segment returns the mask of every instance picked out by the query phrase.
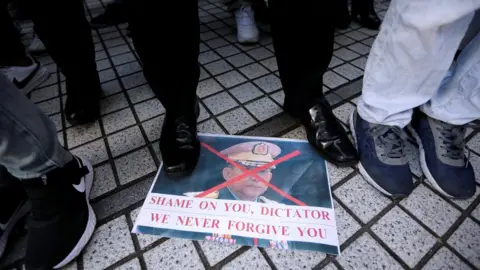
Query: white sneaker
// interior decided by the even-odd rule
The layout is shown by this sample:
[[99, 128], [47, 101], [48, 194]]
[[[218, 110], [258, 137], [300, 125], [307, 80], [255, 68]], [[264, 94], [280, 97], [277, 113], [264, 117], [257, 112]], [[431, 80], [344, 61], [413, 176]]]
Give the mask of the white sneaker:
[[251, 6], [241, 6], [235, 13], [237, 28], [237, 38], [239, 43], [255, 43], [259, 41], [259, 31], [255, 21], [255, 17], [254, 12]]
[[44, 67], [35, 59], [31, 58], [33, 62], [33, 64], [29, 66], [13, 66], [2, 68], [0, 68], [0, 72], [4, 73], [13, 83], [17, 88], [26, 94], [29, 93], [46, 80], [48, 79], [49, 75], [48, 70]]
[[46, 48], [42, 41], [39, 38], [36, 34], [32, 42], [28, 48], [28, 50], [32, 55], [35, 54], [41, 54], [45, 52], [46, 50]]

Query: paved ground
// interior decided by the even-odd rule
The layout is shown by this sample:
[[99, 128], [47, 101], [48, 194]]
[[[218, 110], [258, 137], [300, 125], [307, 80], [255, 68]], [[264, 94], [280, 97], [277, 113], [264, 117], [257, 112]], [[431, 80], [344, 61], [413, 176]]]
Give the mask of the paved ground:
[[[90, 126], [72, 127], [64, 120], [62, 112], [65, 89], [62, 76], [49, 56], [40, 59], [52, 73], [49, 80], [31, 94], [31, 98], [57, 125], [59, 138], [73, 153], [87, 157], [95, 164], [96, 176], [92, 199], [99, 221], [95, 235], [81, 256], [67, 269], [201, 269], [205, 268], [246, 269], [433, 269], [480, 269], [480, 187], [474, 199], [463, 201], [451, 201], [434, 190], [425, 182], [413, 154], [412, 163], [417, 187], [409, 198], [393, 201], [381, 195], [362, 179], [356, 168], [340, 169], [330, 166], [342, 255], [337, 258], [318, 253], [294, 251], [283, 251], [207, 243], [130, 234], [133, 222], [151, 183], [161, 159], [157, 146], [164, 110], [146, 83], [129, 38], [125, 34], [125, 25], [93, 31], [99, 69], [105, 95], [102, 101], [102, 118]], [[200, 7], [202, 40], [199, 60], [202, 65], [201, 81], [198, 88], [202, 111], [199, 126], [200, 132], [305, 138], [304, 133], [297, 123], [283, 113], [281, 108], [283, 96], [270, 36], [265, 33], [259, 45], [246, 47], [235, 42], [234, 20], [222, 4], [205, 2]], [[360, 93], [362, 70], [377, 32], [361, 28], [353, 23], [350, 30], [336, 32], [334, 57], [324, 78], [326, 94], [340, 120], [345, 123]], [[0, 264], [1, 269], [21, 269], [26, 236], [20, 236], [19, 240], [12, 244]], [[470, 132], [468, 145], [472, 151], [471, 159], [480, 183], [480, 134]], [[95, 0], [88, 0], [89, 16], [101, 13], [105, 4]], [[377, 2], [376, 7], [380, 15], [384, 15], [389, 3]], [[24, 24], [24, 33], [33, 31], [30, 24]]]

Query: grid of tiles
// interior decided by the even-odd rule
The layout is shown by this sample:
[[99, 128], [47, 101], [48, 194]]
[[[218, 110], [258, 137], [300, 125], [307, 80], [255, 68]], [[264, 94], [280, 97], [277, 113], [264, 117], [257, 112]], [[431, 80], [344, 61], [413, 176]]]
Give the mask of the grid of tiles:
[[[391, 200], [379, 194], [362, 179], [356, 167], [341, 169], [329, 165], [342, 252], [339, 258], [313, 252], [276, 250], [215, 244], [207, 242], [160, 238], [144, 235], [133, 235], [129, 233], [161, 160], [158, 143], [165, 110], [147, 85], [130, 38], [126, 36], [126, 24], [93, 31], [97, 62], [104, 93], [102, 101], [102, 119], [88, 126], [72, 127], [66, 122], [62, 113], [65, 99], [64, 79], [49, 56], [39, 59], [51, 72], [51, 77], [29, 96], [56, 124], [59, 140], [75, 154], [84, 156], [91, 160], [95, 167], [96, 179], [92, 193], [92, 201], [99, 221], [97, 230], [92, 240], [81, 256], [66, 269], [252, 269], [480, 269], [480, 187], [474, 198], [464, 201], [452, 201], [437, 192], [425, 181], [413, 152], [410, 162], [417, 187], [411, 196], [402, 200]], [[283, 95], [270, 36], [265, 31], [259, 44], [252, 46], [243, 46], [236, 42], [234, 18], [220, 1], [200, 2], [201, 38], [200, 50], [201, 78], [197, 91], [201, 105], [199, 131], [209, 133], [258, 135], [305, 139], [305, 134], [296, 122], [282, 113]], [[346, 124], [348, 115], [354, 108], [361, 89], [361, 79], [369, 51], [377, 32], [352, 24], [350, 29], [336, 32], [334, 56], [324, 77], [324, 91], [338, 118]], [[23, 269], [23, 257], [26, 237], [20, 233], [19, 241], [10, 245], [9, 251], [0, 263], [2, 269]], [[472, 161], [480, 180], [480, 133], [470, 131], [467, 139]], [[86, 2], [87, 18], [103, 13], [106, 3], [90, 0]], [[389, 1], [377, 1], [375, 7], [380, 16], [384, 16]], [[32, 25], [25, 22], [22, 27], [26, 44], [31, 39]]]

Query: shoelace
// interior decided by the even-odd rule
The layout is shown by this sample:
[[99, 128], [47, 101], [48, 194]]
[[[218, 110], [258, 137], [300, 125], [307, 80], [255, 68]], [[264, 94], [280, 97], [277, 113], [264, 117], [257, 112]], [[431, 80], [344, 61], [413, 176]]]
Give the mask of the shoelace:
[[[444, 145], [439, 146], [444, 149], [445, 149], [446, 153], [442, 156], [455, 160], [465, 159], [464, 151], [465, 147], [465, 136], [467, 127], [475, 129], [480, 129], [480, 124], [474, 122], [461, 126], [457, 126], [438, 121], [436, 121], [436, 129], [440, 132], [441, 136], [440, 138]], [[468, 166], [468, 161], [470, 157], [470, 151], [467, 147], [467, 161], [465, 166]]]
[[184, 118], [180, 118], [175, 120], [175, 125], [176, 129], [175, 130], [176, 134], [177, 142], [181, 144], [190, 144], [193, 140], [193, 136], [191, 132], [189, 131], [190, 127], [186, 122]]
[[407, 134], [401, 128], [394, 126], [388, 126], [381, 125], [370, 128], [368, 131], [368, 134], [373, 137], [377, 137], [376, 141], [380, 147], [384, 150], [384, 156], [390, 158], [401, 158], [406, 155], [405, 151], [407, 146], [406, 141], [410, 139]]
[[239, 15], [242, 15], [239, 17], [247, 17], [251, 19], [252, 21], [254, 18], [253, 19], [252, 8], [248, 6], [241, 6], [239, 9]]

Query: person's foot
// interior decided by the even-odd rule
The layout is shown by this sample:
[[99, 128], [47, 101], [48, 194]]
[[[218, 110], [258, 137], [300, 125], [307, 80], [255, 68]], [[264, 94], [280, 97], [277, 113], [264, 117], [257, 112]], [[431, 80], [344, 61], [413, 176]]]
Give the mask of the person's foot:
[[414, 190], [413, 180], [406, 153], [406, 145], [407, 135], [401, 128], [397, 127], [373, 124], [366, 121], [361, 118], [355, 110], [350, 117], [350, 126], [360, 157], [360, 162], [358, 166], [360, 172], [366, 181], [383, 193], [394, 198], [404, 197], [410, 194]]
[[337, 166], [342, 167], [351, 166], [357, 164], [358, 160], [357, 152], [340, 123], [336, 118], [329, 107], [329, 105], [326, 101], [322, 99], [314, 106], [307, 111], [309, 112], [299, 112], [296, 110], [294, 105], [286, 101], [283, 109], [292, 116], [300, 119], [301, 122], [305, 129], [309, 143], [316, 149], [325, 160]]
[[45, 46], [38, 36], [36, 33], [32, 42], [28, 48], [29, 53], [32, 55], [38, 55], [42, 54], [46, 52], [46, 48]]
[[351, 22], [351, 18], [348, 7], [348, 1], [346, 0], [336, 0], [334, 3], [334, 7], [336, 11], [337, 14], [333, 17], [334, 22], [334, 24], [333, 22], [335, 28], [344, 30], [348, 28]]
[[465, 126], [452, 125], [432, 118], [426, 115], [422, 112], [418, 112], [415, 116], [409, 129], [419, 145], [420, 149], [420, 162], [422, 170], [431, 185], [440, 192], [446, 196], [459, 199], [464, 199], [472, 197], [475, 193], [476, 189], [475, 176], [473, 168], [464, 153], [465, 147], [464, 139], [466, 132]]
[[252, 6], [243, 6], [235, 11], [236, 22], [237, 28], [237, 38], [239, 43], [255, 43], [259, 41], [259, 31], [255, 21], [255, 15]]
[[[87, 81], [81, 82], [67, 80], [66, 84], [67, 92], [67, 98], [65, 104], [65, 108], [66, 120], [73, 125], [80, 125], [90, 123], [98, 119], [100, 112], [100, 103], [101, 89], [99, 85], [98, 77]], [[98, 76], [96, 72], [93, 76]]]
[[112, 3], [107, 6], [104, 13], [99, 15], [95, 17], [90, 20], [90, 24], [91, 28], [96, 29], [102, 28], [119, 24], [124, 23], [128, 21], [127, 13], [125, 9], [125, 3]]
[[200, 152], [200, 144], [197, 137], [196, 117], [193, 116], [189, 117], [183, 116], [179, 117], [171, 116], [167, 113], [165, 119], [160, 140], [160, 148], [162, 155], [164, 169], [168, 176], [177, 177], [185, 176], [192, 173], [198, 161]]
[[94, 231], [97, 219], [89, 202], [89, 196], [93, 181], [93, 168], [85, 159], [75, 157], [62, 168], [55, 169], [42, 178], [22, 180], [24, 187], [31, 201], [31, 213], [28, 223], [28, 234], [25, 260], [27, 269], [57, 269], [64, 266], [76, 258], [87, 244]]
[[353, 20], [358, 22], [361, 25], [366, 28], [368, 28], [374, 30], [378, 30], [380, 26], [382, 21], [381, 20], [376, 13], [373, 7], [373, 0], [371, 6], [366, 6], [363, 4], [364, 6], [356, 6], [361, 4], [356, 4], [357, 1], [353, 1], [352, 4], [352, 8], [351, 15]]
[[27, 196], [20, 181], [20, 180], [14, 178], [10, 175], [6, 173], [1, 173], [0, 194], [0, 259], [4, 252], [10, 235], [14, 227], [28, 212], [30, 208], [27, 202]]
[[47, 69], [40, 64], [37, 60], [30, 57], [31, 61], [31, 65], [20, 66], [16, 66], [0, 67], [0, 72], [5, 74], [13, 83], [16, 87], [24, 93], [28, 94], [46, 80], [48, 79], [49, 73]]

